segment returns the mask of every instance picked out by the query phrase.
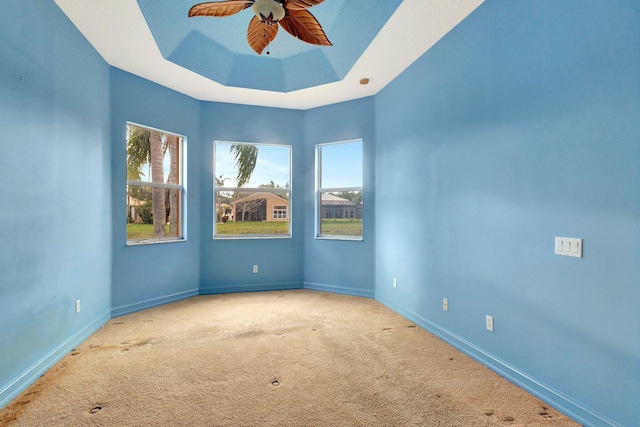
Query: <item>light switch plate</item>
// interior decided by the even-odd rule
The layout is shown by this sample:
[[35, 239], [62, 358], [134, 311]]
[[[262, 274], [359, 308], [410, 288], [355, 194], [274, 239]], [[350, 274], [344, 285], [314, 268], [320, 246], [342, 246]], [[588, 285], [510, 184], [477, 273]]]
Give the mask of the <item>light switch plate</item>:
[[565, 256], [575, 257], [582, 258], [583, 254], [583, 239], [579, 238], [555, 237], [555, 254]]

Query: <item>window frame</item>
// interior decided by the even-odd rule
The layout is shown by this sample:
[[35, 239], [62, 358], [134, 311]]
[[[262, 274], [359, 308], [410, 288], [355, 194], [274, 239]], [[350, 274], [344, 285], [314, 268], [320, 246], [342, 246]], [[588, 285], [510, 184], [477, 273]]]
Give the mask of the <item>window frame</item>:
[[[125, 233], [126, 242], [126, 246], [136, 246], [154, 244], [159, 244], [183, 242], [187, 241], [187, 217], [186, 213], [187, 199], [186, 171], [187, 149], [187, 137], [184, 135], [145, 125], [134, 122], [126, 121], [126, 128], [132, 126], [177, 137], [179, 142], [178, 151], [178, 184], [163, 183], [132, 180], [126, 179], [126, 183], [125, 188], [128, 195], [128, 187], [132, 186], [137, 187], [141, 187], [171, 189], [179, 190], [179, 217], [180, 231], [179, 236], [151, 237], [132, 239], [127, 238]], [[128, 159], [125, 149], [125, 166]], [[125, 145], [127, 140], [125, 133]]]
[[[315, 151], [315, 167], [316, 171], [315, 190], [315, 201], [316, 205], [315, 214], [314, 229], [315, 239], [322, 240], [364, 241], [364, 204], [362, 208], [362, 231], [361, 235], [321, 234], [322, 208], [322, 196], [324, 193], [347, 192], [360, 192], [364, 201], [364, 140], [361, 138], [347, 140], [316, 144]], [[322, 188], [322, 147], [348, 144], [357, 142], [361, 144], [362, 177], [361, 178], [362, 186], [340, 187], [332, 187]]]
[[[213, 140], [213, 156], [212, 160], [213, 180], [213, 240], [220, 240], [265, 239], [288, 239], [292, 238], [293, 221], [291, 213], [292, 212], [293, 194], [292, 190], [293, 186], [293, 146], [289, 144], [285, 144], [254, 142], [219, 140]], [[257, 146], [257, 147], [264, 146], [288, 148], [289, 188], [256, 187], [219, 187], [216, 183], [217, 172], [216, 168], [217, 152], [217, 144], [237, 144]], [[217, 216], [217, 209], [216, 205], [217, 195], [218, 191], [223, 192], [256, 193], [270, 193], [277, 196], [288, 195], [288, 206], [286, 212], [287, 215], [285, 219], [288, 224], [288, 229], [286, 234], [216, 234]]]

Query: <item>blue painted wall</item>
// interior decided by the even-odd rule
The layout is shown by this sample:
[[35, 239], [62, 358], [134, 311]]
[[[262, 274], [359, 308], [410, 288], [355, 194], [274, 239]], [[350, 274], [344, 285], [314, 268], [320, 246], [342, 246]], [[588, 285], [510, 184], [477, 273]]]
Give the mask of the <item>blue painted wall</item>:
[[[610, 2], [577, 0], [521, 2], [489, 0], [376, 97], [376, 297], [399, 310], [589, 425], [640, 425], [640, 190], [640, 3], [631, 0]], [[584, 259], [554, 255], [554, 236], [584, 238]], [[487, 314], [495, 317], [495, 332], [486, 331], [484, 323]], [[400, 217], [384, 215], [389, 206], [402, 206]], [[441, 310], [442, 297], [449, 297], [449, 312]], [[392, 277], [398, 277], [398, 288], [392, 288]]]
[[[189, 97], [117, 69], [111, 70], [112, 133], [112, 158], [111, 171], [112, 177], [113, 265], [112, 306], [114, 315], [120, 315], [181, 298], [198, 294], [199, 277], [200, 223], [199, 211], [200, 201], [200, 159], [201, 155], [200, 126], [200, 103]], [[126, 199], [126, 121], [186, 136], [186, 224], [186, 241], [146, 245], [126, 246], [126, 213], [121, 202]]]
[[[201, 216], [202, 220], [201, 261], [201, 293], [215, 293], [237, 291], [301, 288], [303, 280], [302, 262], [303, 246], [303, 223], [304, 175], [298, 166], [303, 163], [304, 147], [304, 113], [299, 111], [208, 102], [202, 104], [201, 112], [202, 134], [202, 150], [200, 158], [201, 180]], [[213, 239], [213, 144], [214, 140], [292, 145], [293, 162], [292, 191], [292, 238], [264, 239]], [[253, 274], [252, 268], [256, 263], [259, 267], [259, 274]]]
[[[5, 0], [0, 3], [0, 173], [2, 180], [0, 195], [0, 408], [63, 355], [109, 318], [111, 275], [110, 161], [109, 67], [55, 5], [52, 1]], [[81, 299], [81, 311], [76, 315], [74, 301]]]
[[[52, 2], [8, 0], [0, 3], [0, 175], [4, 184], [0, 202], [0, 407], [111, 316], [199, 293], [308, 287], [373, 296], [589, 425], [640, 425], [640, 316], [637, 309], [640, 304], [640, 143], [640, 5], [632, 0], [611, 2], [575, 0], [524, 2], [489, 0], [376, 97], [303, 111], [200, 102], [108, 66]], [[212, 143], [216, 140], [293, 144], [293, 239], [213, 240]], [[125, 121], [131, 121], [188, 136], [188, 241], [125, 248]], [[363, 243], [313, 239], [314, 144], [362, 137], [365, 151], [365, 227]], [[553, 236], [583, 237], [584, 259], [553, 255]], [[484, 330], [484, 315], [495, 316], [495, 333]], [[441, 298], [449, 297], [449, 312], [441, 311]], [[81, 299], [82, 312], [74, 314], [74, 300]], [[260, 264], [260, 274], [252, 274], [251, 265]]]
[[[370, 97], [314, 109], [307, 111], [305, 118], [305, 146], [303, 162], [301, 168], [304, 174], [305, 189], [304, 198], [304, 216], [305, 220], [304, 235], [305, 240], [304, 261], [304, 276], [305, 288], [324, 290], [370, 297], [374, 296], [374, 251], [375, 245], [374, 226], [374, 180], [375, 108], [374, 98]], [[348, 241], [316, 239], [314, 219], [316, 206], [315, 189], [316, 180], [315, 169], [315, 152], [317, 144], [343, 141], [353, 139], [363, 139], [363, 192], [363, 220], [364, 228], [362, 241]]]

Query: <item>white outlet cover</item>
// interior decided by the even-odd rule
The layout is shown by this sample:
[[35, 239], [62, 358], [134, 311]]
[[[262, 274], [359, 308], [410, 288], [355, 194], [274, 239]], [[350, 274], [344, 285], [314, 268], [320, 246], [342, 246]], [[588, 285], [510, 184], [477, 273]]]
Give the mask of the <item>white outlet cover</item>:
[[486, 329], [492, 332], [494, 331], [494, 321], [493, 316], [486, 315]]

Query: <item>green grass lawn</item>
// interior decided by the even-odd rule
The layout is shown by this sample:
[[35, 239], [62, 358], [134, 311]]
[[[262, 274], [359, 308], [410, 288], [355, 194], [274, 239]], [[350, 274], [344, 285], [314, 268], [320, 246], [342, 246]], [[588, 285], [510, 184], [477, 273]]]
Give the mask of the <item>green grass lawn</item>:
[[278, 222], [274, 221], [270, 222], [264, 221], [263, 222], [253, 221], [239, 222], [229, 221], [225, 223], [216, 223], [216, 234], [221, 235], [245, 235], [249, 234], [260, 235], [264, 235], [289, 234], [289, 222]]
[[[226, 223], [216, 223], [216, 234], [221, 235], [285, 235], [289, 233], [289, 223], [272, 221], [254, 222], [250, 221], [244, 222], [237, 222], [229, 221]], [[321, 226], [321, 234], [326, 235], [362, 236], [362, 219], [323, 219]], [[141, 239], [153, 237], [153, 224], [127, 224], [127, 239]], [[170, 228], [167, 225], [167, 234]]]
[[[154, 227], [153, 224], [140, 224], [134, 223], [136, 224], [127, 224], [127, 239], [136, 239], [153, 238], [153, 231]], [[166, 233], [169, 233], [169, 227], [167, 224], [166, 229]]]
[[321, 235], [332, 235], [355, 236], [362, 236], [362, 219], [321, 219]]

